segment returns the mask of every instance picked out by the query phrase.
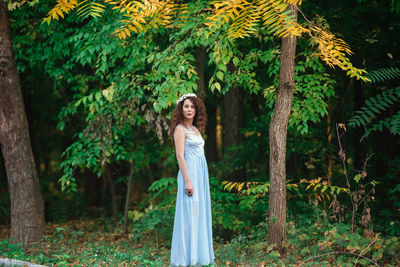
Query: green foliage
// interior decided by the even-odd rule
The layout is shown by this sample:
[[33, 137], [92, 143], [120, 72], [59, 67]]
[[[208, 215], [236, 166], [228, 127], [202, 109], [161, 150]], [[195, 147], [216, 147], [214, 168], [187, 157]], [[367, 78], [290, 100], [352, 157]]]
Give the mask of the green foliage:
[[388, 80], [395, 80], [396, 78], [400, 78], [400, 69], [395, 67], [391, 67], [393, 68], [385, 68], [374, 71], [369, 72], [366, 76], [374, 83], [387, 81]]
[[104, 13], [105, 6], [101, 4], [91, 0], [83, 0], [77, 5], [77, 9], [76, 11], [78, 15], [79, 16], [83, 18], [91, 17], [96, 18], [97, 18], [101, 17], [102, 13]]
[[384, 127], [388, 128], [393, 135], [400, 135], [400, 110], [391, 117], [380, 120], [367, 128], [367, 125], [377, 118], [377, 114], [379, 114], [398, 104], [397, 104], [400, 100], [400, 87], [396, 87], [396, 88], [385, 91], [375, 97], [372, 97], [366, 100], [366, 106], [361, 108], [361, 110], [354, 112], [358, 115], [354, 115], [349, 121], [349, 127], [364, 126], [366, 129], [365, 134], [362, 136], [360, 141], [367, 137], [371, 132], [376, 131], [382, 131]]
[[[342, 264], [370, 264], [373, 262], [383, 263], [384, 261], [393, 263], [397, 260], [395, 254], [391, 250], [398, 250], [397, 246], [399, 242], [398, 237], [390, 237], [384, 238], [370, 231], [366, 230], [353, 233], [350, 233], [351, 225], [343, 224], [331, 224], [316, 222], [309, 226], [295, 228], [290, 226], [288, 236], [290, 247], [303, 248], [296, 250], [299, 256], [303, 257], [303, 262], [312, 262], [326, 260], [331, 263]], [[384, 253], [386, 255], [384, 260]]]
[[[324, 66], [319, 58], [315, 56], [311, 51], [298, 53], [298, 58], [296, 59], [295, 74], [295, 89], [293, 98], [292, 111], [289, 120], [289, 127], [303, 135], [309, 132], [309, 123], [319, 123], [322, 117], [327, 115], [327, 99], [335, 94], [334, 87], [336, 83], [326, 71]], [[278, 86], [279, 78], [279, 54], [271, 50], [271, 56], [265, 58], [268, 65], [268, 75], [273, 78], [274, 83], [265, 89], [263, 94], [266, 99], [266, 105], [272, 109], [275, 99], [275, 90]]]
[[[363, 266], [367, 266], [376, 262], [380, 266], [386, 264], [396, 265], [396, 261], [399, 260], [399, 247], [400, 241], [398, 237], [389, 236], [383, 237], [367, 230], [349, 234], [351, 226], [346, 224], [332, 224], [319, 220], [315, 217], [311, 219], [311, 223], [302, 224], [291, 221], [288, 223], [287, 248], [287, 255], [283, 258], [279, 257], [279, 253], [273, 250], [273, 247], [267, 243], [267, 234], [268, 226], [267, 222], [261, 222], [249, 232], [242, 232], [233, 238], [226, 244], [216, 251], [216, 257], [223, 262], [228, 262], [233, 265], [247, 264], [252, 265], [280, 266], [292, 264], [306, 266], [335, 266], [339, 264], [342, 266], [353, 266], [358, 264]], [[305, 214], [300, 217], [306, 217], [311, 214]]]

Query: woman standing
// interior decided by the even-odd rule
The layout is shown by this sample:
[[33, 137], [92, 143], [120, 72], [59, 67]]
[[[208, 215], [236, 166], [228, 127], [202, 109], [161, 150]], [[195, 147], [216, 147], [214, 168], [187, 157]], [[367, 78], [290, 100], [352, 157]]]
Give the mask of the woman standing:
[[170, 125], [170, 134], [174, 142], [175, 146], [179, 169], [177, 180], [178, 184], [177, 198], [171, 250], [170, 266], [196, 266], [207, 265], [214, 262], [214, 255], [212, 237], [212, 224], [208, 169], [206, 160], [204, 154], [204, 141], [201, 135], [205, 129], [207, 118], [205, 107], [202, 101], [193, 94], [185, 94], [177, 101], [177, 105], [174, 110]]

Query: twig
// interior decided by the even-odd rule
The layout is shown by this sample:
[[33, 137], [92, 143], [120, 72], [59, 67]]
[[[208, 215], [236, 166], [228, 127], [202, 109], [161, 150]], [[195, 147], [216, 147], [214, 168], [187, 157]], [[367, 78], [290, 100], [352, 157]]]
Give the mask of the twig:
[[304, 14], [298, 7], [297, 5], [294, 5], [297, 10], [308, 23], [313, 24], [315, 23], [313, 23], [309, 20], [307, 18]]
[[374, 261], [373, 260], [361, 255], [362, 254], [358, 254], [350, 252], [344, 252], [334, 251], [336, 252], [331, 252], [315, 256], [309, 258], [301, 262], [299, 265], [300, 266], [304, 265], [306, 262], [312, 259], [318, 258], [333, 254], [348, 254], [358, 256], [357, 260], [360, 257], [369, 261], [373, 263], [374, 265], [379, 267], [379, 265]]
[[376, 241], [379, 234], [379, 233], [375, 235], [375, 239], [362, 251], [360, 253], [356, 260], [355, 266], [356, 265], [358, 261], [360, 256], [362, 256], [363, 253]]
[[360, 203], [362, 203], [366, 198], [367, 196], [368, 198], [369, 194], [375, 189], [371, 189], [368, 193], [368, 194], [363, 197], [359, 202]]
[[336, 127], [337, 137], [339, 145], [340, 150], [339, 151], [342, 162], [343, 167], [347, 185], [348, 186], [349, 194], [352, 205], [353, 210], [352, 211], [352, 234], [354, 231], [354, 220], [356, 209], [356, 207], [353, 199], [353, 195], [351, 189], [347, 172], [346, 168], [345, 155], [345, 153], [343, 157], [343, 151], [340, 138], [341, 138], [341, 135], [339, 135], [339, 130], [338, 123], [336, 123]]

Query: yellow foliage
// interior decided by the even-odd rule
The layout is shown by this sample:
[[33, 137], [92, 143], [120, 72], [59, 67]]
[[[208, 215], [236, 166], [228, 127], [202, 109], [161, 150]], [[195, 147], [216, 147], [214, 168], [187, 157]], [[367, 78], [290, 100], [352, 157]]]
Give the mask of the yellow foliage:
[[73, 9], [77, 6], [78, 3], [77, 0], [57, 0], [57, 2], [56, 6], [51, 9], [48, 13], [46, 18], [43, 20], [49, 24], [50, 23], [52, 19], [59, 20], [60, 16], [62, 18], [64, 18], [64, 13], [67, 14]]
[[329, 66], [333, 68], [337, 66], [346, 71], [347, 75], [361, 79], [366, 82], [371, 81], [365, 76], [366, 71], [353, 66], [347, 56], [353, 54], [348, 44], [324, 28], [310, 23], [308, 29], [297, 23], [296, 18], [289, 12], [286, 9], [289, 4], [296, 5], [300, 5], [302, 0], [261, 0], [249, 2], [246, 0], [217, 0], [212, 3], [213, 8], [213, 14], [207, 20], [206, 25], [214, 30], [228, 23], [228, 28], [227, 35], [232, 38], [243, 38], [255, 33], [258, 22], [275, 36], [279, 37], [300, 36], [305, 32], [318, 44], [319, 53], [316, 54]]
[[[307, 30], [297, 23], [296, 19], [289, 11], [285, 11], [289, 3], [288, 1], [282, 0], [260, 0], [256, 3], [258, 3], [260, 15], [263, 22], [263, 26], [267, 27], [267, 29], [277, 37], [300, 36]], [[297, 2], [296, 0], [292, 2]]]
[[174, 2], [169, 0], [165, 1], [159, 0], [154, 0], [150, 1], [146, 0], [142, 1], [132, 1], [124, 0], [120, 1], [106, 0], [105, 2], [109, 4], [114, 5], [113, 9], [119, 9], [119, 11], [125, 15], [125, 19], [121, 21], [124, 25], [113, 33], [120, 39], [125, 39], [130, 36], [132, 31], [136, 33], [140, 33], [152, 28], [156, 28], [160, 26], [168, 27], [172, 22], [172, 16], [175, 11], [176, 13], [177, 6]]
[[[306, 194], [303, 193], [304, 196], [307, 196], [310, 202], [321, 202], [325, 200], [330, 200], [333, 195], [341, 193], [348, 193], [348, 189], [340, 187], [329, 185], [327, 181], [322, 181], [321, 177], [311, 180], [301, 179], [299, 183], [287, 183], [286, 186], [290, 191], [297, 191], [301, 184], [306, 184], [307, 185], [305, 189]], [[241, 182], [223, 181], [224, 189], [230, 192], [236, 191], [239, 196], [251, 195], [255, 197], [255, 198], [264, 196], [268, 193], [270, 184], [267, 182], [262, 183], [260, 182]]]
[[227, 33], [230, 38], [243, 38], [252, 34], [256, 33], [257, 26], [259, 21], [269, 31], [278, 37], [285, 37], [290, 35], [295, 36], [300, 36], [306, 29], [297, 23], [294, 16], [285, 11], [285, 10], [289, 3], [298, 3], [301, 1], [293, 0], [288, 1], [282, 0], [260, 0], [252, 2], [249, 2], [245, 0], [219, 0], [212, 3], [214, 14], [207, 19], [206, 25], [215, 30], [225, 24], [230, 24]]
[[295, 5], [301, 5], [302, 1], [303, 0], [284, 0], [285, 3]]
[[349, 59], [345, 56], [353, 54], [348, 44], [343, 40], [337, 37], [327, 29], [320, 26], [314, 25], [310, 25], [310, 29], [306, 31], [313, 40], [317, 43], [319, 51], [317, 54], [327, 65], [333, 68], [337, 66], [346, 71], [350, 77], [355, 77], [364, 81], [368, 82], [370, 81], [364, 74], [368, 73], [363, 69], [359, 69], [353, 66]]

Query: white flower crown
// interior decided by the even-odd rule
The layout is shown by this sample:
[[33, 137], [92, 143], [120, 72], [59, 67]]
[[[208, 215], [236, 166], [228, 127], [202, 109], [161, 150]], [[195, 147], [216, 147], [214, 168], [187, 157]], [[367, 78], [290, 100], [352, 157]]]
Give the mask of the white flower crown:
[[186, 94], [185, 94], [180, 97], [177, 101], [176, 104], [178, 104], [185, 99], [189, 97], [197, 97], [196, 94], [190, 93]]

